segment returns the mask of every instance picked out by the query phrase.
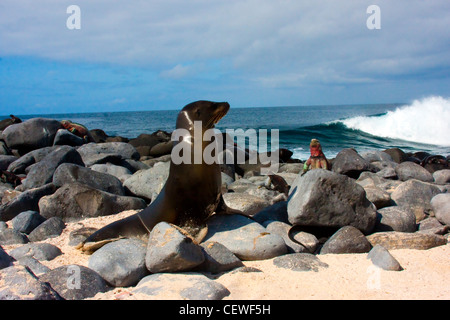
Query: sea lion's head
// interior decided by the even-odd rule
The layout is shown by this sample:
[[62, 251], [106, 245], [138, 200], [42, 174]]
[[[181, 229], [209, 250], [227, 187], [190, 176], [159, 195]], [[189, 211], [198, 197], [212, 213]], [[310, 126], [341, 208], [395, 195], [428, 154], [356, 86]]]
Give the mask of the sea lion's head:
[[176, 129], [183, 128], [192, 131], [194, 128], [194, 121], [201, 121], [202, 125], [202, 130], [204, 131], [208, 129], [214, 128], [214, 126], [221, 118], [225, 116], [228, 111], [230, 107], [229, 103], [225, 102], [218, 102], [204, 101], [202, 100], [191, 103], [187, 105], [179, 112], [176, 124]]

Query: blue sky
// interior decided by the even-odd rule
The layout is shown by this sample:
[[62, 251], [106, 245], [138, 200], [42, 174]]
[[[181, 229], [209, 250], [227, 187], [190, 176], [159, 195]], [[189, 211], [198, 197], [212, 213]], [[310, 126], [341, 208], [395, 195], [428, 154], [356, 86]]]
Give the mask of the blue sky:
[[[450, 2], [446, 0], [349, 1], [251, 0], [138, 0], [123, 1], [115, 0], [1, 0], [0, 5], [0, 114], [35, 114], [80, 112], [177, 109], [194, 100], [203, 99], [228, 102], [235, 107], [389, 103], [410, 101], [433, 95], [450, 97]], [[69, 30], [66, 25], [69, 15], [65, 10], [74, 3], [80, 7], [81, 30]], [[366, 10], [372, 3], [380, 7], [381, 30], [369, 30], [366, 25], [369, 15]]]

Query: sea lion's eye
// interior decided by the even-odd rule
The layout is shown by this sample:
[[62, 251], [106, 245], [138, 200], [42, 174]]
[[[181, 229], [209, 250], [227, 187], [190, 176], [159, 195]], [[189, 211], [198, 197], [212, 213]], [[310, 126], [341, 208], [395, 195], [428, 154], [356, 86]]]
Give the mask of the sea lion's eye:
[[197, 116], [199, 117], [201, 113], [200, 114], [200, 110], [197, 110], [196, 113]]

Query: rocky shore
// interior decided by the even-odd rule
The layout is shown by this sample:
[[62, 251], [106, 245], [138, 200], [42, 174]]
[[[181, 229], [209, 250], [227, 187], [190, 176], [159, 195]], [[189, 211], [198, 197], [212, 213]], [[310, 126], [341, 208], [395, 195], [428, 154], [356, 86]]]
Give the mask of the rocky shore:
[[[141, 135], [137, 138], [109, 137], [100, 129], [89, 130], [89, 136], [81, 137], [64, 129], [58, 120], [36, 118], [4, 127], [0, 137], [0, 166], [2, 181], [0, 185], [0, 299], [54, 300], [59, 299], [211, 299], [243, 298], [238, 293], [246, 283], [235, 284], [232, 279], [241, 277], [250, 283], [261, 278], [268, 263], [290, 277], [310, 275], [315, 279], [337, 267], [346, 268], [329, 257], [355, 255], [355, 261], [364, 257], [364, 271], [373, 266], [385, 272], [404, 274], [412, 264], [397, 258], [395, 252], [412, 250], [422, 257], [425, 251], [443, 249], [443, 265], [449, 268], [448, 242], [450, 223], [450, 168], [448, 159], [423, 153], [407, 154], [400, 149], [378, 150], [359, 154], [351, 148], [342, 150], [331, 162], [332, 170], [312, 170], [301, 176], [302, 160], [291, 159], [292, 153], [283, 149], [278, 173], [275, 177], [260, 175], [260, 164], [223, 164], [222, 180], [223, 198], [228, 207], [242, 211], [244, 215], [217, 215], [210, 218], [208, 233], [202, 243], [196, 243], [169, 223], [159, 223], [146, 239], [123, 239], [106, 244], [91, 255], [82, 254], [75, 247], [95, 230], [144, 208], [158, 195], [168, 177], [171, 147], [170, 134], [162, 131]], [[442, 299], [450, 299], [450, 292], [444, 291]], [[317, 294], [317, 298], [330, 297]]]

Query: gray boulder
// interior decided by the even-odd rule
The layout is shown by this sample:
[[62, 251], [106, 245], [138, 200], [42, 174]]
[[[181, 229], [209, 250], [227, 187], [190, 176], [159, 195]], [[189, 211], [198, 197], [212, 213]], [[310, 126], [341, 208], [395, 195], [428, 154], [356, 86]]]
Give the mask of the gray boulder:
[[346, 226], [341, 228], [326, 241], [323, 246], [320, 252], [322, 254], [332, 254], [355, 253], [362, 253], [369, 252], [371, 248], [371, 245], [362, 232], [354, 227], [350, 226]]
[[430, 233], [440, 235], [444, 235], [449, 231], [450, 227], [449, 225], [444, 225], [439, 222], [439, 220], [434, 217], [428, 217], [420, 222], [418, 226], [418, 232], [426, 233]]
[[378, 187], [377, 187], [367, 186], [369, 187], [364, 187], [366, 194], [367, 199], [374, 204], [377, 209], [380, 209], [388, 206], [391, 205], [391, 201], [390, 194], [387, 192]]
[[174, 272], [178, 272], [190, 270], [204, 262], [205, 259], [201, 247], [193, 242], [190, 237], [182, 233], [179, 229], [172, 225], [165, 222], [159, 222], [152, 230], [149, 237], [148, 246], [145, 261], [147, 268], [151, 273]]
[[445, 184], [449, 184], [450, 182], [450, 169], [442, 169], [444, 170], [439, 170], [434, 172], [433, 174], [433, 178], [436, 184], [444, 185]]
[[9, 171], [16, 174], [21, 174], [25, 173], [26, 168], [42, 160], [46, 156], [57, 148], [59, 146], [53, 146], [51, 147], [46, 147], [31, 151], [27, 153], [18, 159], [13, 162], [9, 165], [8, 170]]
[[341, 174], [346, 175], [353, 178], [358, 178], [362, 171], [372, 171], [373, 169], [369, 162], [358, 154], [354, 149], [349, 148], [347, 149], [343, 149], [336, 157], [333, 162], [332, 171]]
[[53, 145], [54, 138], [58, 130], [62, 128], [61, 123], [56, 120], [41, 118], [34, 118], [23, 122], [11, 125], [3, 131], [3, 138], [10, 149], [17, 149], [22, 153], [41, 148]]
[[1, 246], [0, 247], [0, 270], [5, 268], [11, 266], [13, 262], [12, 258], [7, 254]]
[[361, 153], [361, 157], [370, 162], [370, 163], [380, 161], [393, 161], [392, 157], [388, 154], [385, 152], [378, 150], [370, 150], [372, 151], [368, 151]]
[[315, 253], [320, 243], [319, 239], [313, 234], [295, 229], [290, 231], [291, 233], [292, 238], [298, 243], [302, 245], [303, 247], [307, 249], [306, 253]]
[[26, 235], [17, 231], [13, 229], [8, 229], [1, 230], [0, 233], [0, 245], [22, 244], [28, 243], [29, 241]]
[[229, 295], [230, 293], [228, 289], [221, 284], [201, 274], [189, 273], [179, 273], [175, 274], [167, 273], [150, 275], [142, 279], [135, 288], [132, 289], [132, 295], [141, 300], [220, 300]]
[[44, 240], [48, 238], [59, 237], [57, 236], [61, 235], [65, 227], [65, 223], [61, 219], [57, 217], [51, 217], [37, 227], [29, 234], [28, 239], [33, 242], [36, 242]]
[[213, 241], [221, 243], [237, 256], [240, 260], [260, 260], [269, 259], [287, 253], [287, 248], [283, 239], [278, 235], [270, 233], [260, 224], [252, 220], [241, 215], [217, 215], [208, 220], [208, 232], [204, 241]]
[[433, 197], [442, 192], [437, 186], [423, 182], [413, 179], [403, 182], [403, 183], [395, 189], [395, 191], [391, 195], [391, 199], [399, 206], [403, 206], [408, 208], [414, 212], [416, 218], [416, 222], [423, 220], [431, 210], [431, 206], [430, 202]]
[[201, 244], [200, 245], [202, 248], [205, 259], [203, 263], [194, 269], [198, 271], [209, 272], [213, 274], [217, 274], [223, 272], [229, 271], [244, 266], [241, 260], [234, 255], [231, 251], [221, 244], [217, 242], [208, 241]]
[[289, 223], [287, 209], [287, 201], [281, 201], [279, 202], [273, 204], [273, 205], [266, 207], [257, 213], [252, 217], [255, 221], [263, 225], [265, 221], [279, 221], [287, 223]]
[[122, 183], [127, 179], [132, 176], [132, 172], [127, 168], [109, 163], [105, 163], [107, 164], [96, 164], [90, 167], [93, 171], [96, 171], [102, 173], [108, 174], [114, 176], [119, 179]]
[[100, 190], [122, 196], [125, 196], [125, 191], [120, 180], [110, 174], [102, 173], [75, 164], [65, 163], [59, 166], [56, 170], [53, 177], [53, 184], [58, 187], [60, 187], [65, 184], [73, 183], [77, 182], [91, 187]]
[[431, 206], [435, 214], [436, 219], [443, 224], [450, 226], [450, 193], [446, 193], [442, 194], [439, 194], [435, 196], [431, 199]]
[[65, 129], [59, 129], [56, 134], [54, 140], [53, 144], [56, 145], [82, 146], [85, 142], [82, 138], [72, 133]]
[[39, 277], [46, 273], [50, 271], [51, 269], [44, 265], [34, 258], [26, 256], [20, 259], [14, 264], [17, 265], [23, 266], [29, 269], [35, 276]]
[[123, 287], [135, 285], [140, 280], [148, 274], [145, 264], [146, 247], [146, 243], [137, 239], [122, 239], [105, 245], [93, 253], [89, 260], [89, 268], [95, 271], [112, 286], [119, 287], [117, 286]]
[[223, 199], [226, 206], [232, 209], [240, 211], [247, 216], [252, 216], [254, 215], [266, 207], [270, 206], [270, 202], [261, 198], [257, 196], [245, 193], [238, 193], [232, 192], [234, 193], [227, 193], [223, 194]]
[[364, 189], [346, 176], [325, 170], [319, 169], [308, 171], [303, 177], [299, 175], [291, 187], [287, 208], [289, 221], [292, 225], [338, 227], [350, 225], [355, 227], [368, 234], [374, 227], [376, 220], [376, 210], [374, 206], [366, 197]]
[[48, 284], [43, 281], [40, 281], [28, 268], [18, 265], [20, 266], [13, 266], [0, 270], [0, 300], [61, 300], [61, 298], [55, 290]]
[[144, 209], [146, 205], [145, 201], [136, 197], [121, 196], [95, 189], [86, 185], [78, 183], [72, 183], [70, 184], [65, 184], [52, 195], [41, 198], [39, 202], [39, 210], [42, 216], [46, 218], [53, 217], [59, 217], [64, 221], [72, 221], [84, 218], [96, 217], [110, 215], [118, 213], [127, 210]]
[[100, 292], [105, 292], [110, 289], [101, 276], [94, 271], [84, 266], [78, 265], [68, 265], [59, 267], [52, 270], [39, 277], [40, 281], [50, 284], [53, 289], [65, 300], [81, 300], [92, 297]]
[[12, 163], [18, 159], [16, 156], [10, 155], [1, 155], [0, 153], [0, 170], [7, 170], [11, 163]]
[[8, 221], [12, 219], [22, 212], [30, 210], [33, 211], [39, 211], [39, 207], [38, 204], [40, 199], [45, 196], [53, 194], [56, 190], [56, 187], [51, 183], [50, 183], [38, 188], [30, 189], [22, 193], [16, 197], [4, 204], [0, 205], [0, 220], [4, 221]]
[[45, 261], [49, 261], [54, 259], [62, 254], [61, 250], [57, 247], [51, 244], [47, 243], [29, 243], [17, 248], [10, 251], [10, 256], [17, 260], [18, 260], [24, 257], [32, 257], [40, 261], [44, 260]]
[[86, 166], [91, 166], [98, 163], [114, 162], [114, 161], [126, 159], [131, 159], [138, 160], [140, 156], [136, 149], [131, 145], [127, 143], [123, 142], [109, 142], [105, 143], [98, 143], [100, 144], [92, 143], [84, 144], [77, 149], [83, 160]]
[[378, 210], [377, 224], [375, 228], [375, 232], [389, 231], [410, 232], [415, 232], [417, 229], [416, 222], [416, 218], [413, 211], [407, 207], [401, 206], [391, 206]]
[[372, 248], [372, 249], [368, 254], [367, 258], [371, 260], [373, 264], [383, 269], [383, 270], [392, 271], [399, 271], [403, 270], [403, 269], [398, 261], [391, 255], [389, 251], [382, 246], [381, 245], [377, 245]]
[[400, 164], [395, 168], [398, 178], [402, 181], [406, 181], [412, 179], [414, 179], [425, 182], [434, 182], [433, 177], [430, 172], [421, 166], [413, 162], [405, 161]]
[[50, 271], [51, 269], [44, 265], [34, 258], [29, 256], [25, 256], [17, 260], [17, 263], [21, 265], [22, 266], [29, 268], [33, 274], [39, 277], [44, 274]]
[[45, 218], [41, 216], [38, 212], [29, 210], [30, 211], [25, 211], [21, 213], [14, 218], [12, 219], [12, 223], [13, 229], [17, 230], [19, 232], [27, 234], [31, 233], [36, 227], [45, 221]]
[[61, 146], [53, 151], [32, 167], [26, 178], [23, 182], [25, 189], [29, 189], [39, 187], [45, 184], [52, 182], [53, 177], [54, 173], [58, 166], [64, 163], [72, 163], [84, 166], [84, 164], [79, 154], [74, 147], [66, 146]]
[[386, 153], [391, 156], [392, 160], [397, 163], [401, 163], [405, 161], [408, 157], [405, 152], [398, 148], [390, 148], [392, 149], [387, 149], [382, 152]]
[[129, 178], [124, 181], [123, 186], [133, 194], [137, 196], [145, 198], [145, 199], [154, 200], [160, 192], [164, 186], [169, 174], [170, 162], [162, 162], [156, 164], [151, 168], [146, 170], [142, 170], [138, 171]]

